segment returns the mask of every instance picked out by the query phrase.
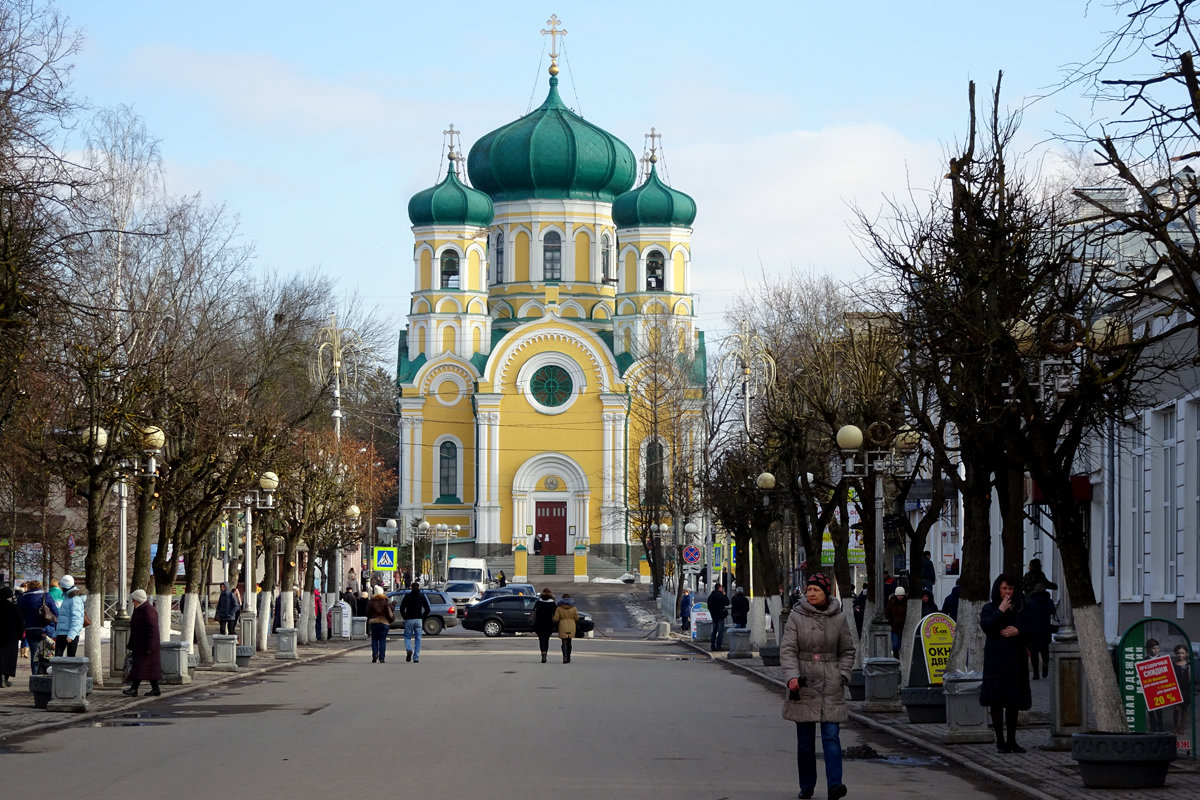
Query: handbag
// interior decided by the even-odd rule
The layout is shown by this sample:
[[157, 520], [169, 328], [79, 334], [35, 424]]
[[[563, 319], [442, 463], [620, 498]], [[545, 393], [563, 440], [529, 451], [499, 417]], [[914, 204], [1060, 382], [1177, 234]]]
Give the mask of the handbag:
[[43, 623], [43, 625], [54, 625], [57, 621], [57, 615], [50, 610], [44, 598], [39, 610], [39, 621]]
[[85, 612], [84, 616], [84, 620], [83, 627], [87, 627], [90, 626], [91, 622], [90, 616]]

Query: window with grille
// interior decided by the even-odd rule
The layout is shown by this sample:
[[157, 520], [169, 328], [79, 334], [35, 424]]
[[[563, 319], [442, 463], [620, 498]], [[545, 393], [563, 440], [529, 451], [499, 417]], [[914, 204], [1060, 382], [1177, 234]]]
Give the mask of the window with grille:
[[544, 236], [543, 243], [543, 279], [547, 281], [556, 281], [561, 280], [562, 250], [561, 237], [557, 232], [551, 231]]

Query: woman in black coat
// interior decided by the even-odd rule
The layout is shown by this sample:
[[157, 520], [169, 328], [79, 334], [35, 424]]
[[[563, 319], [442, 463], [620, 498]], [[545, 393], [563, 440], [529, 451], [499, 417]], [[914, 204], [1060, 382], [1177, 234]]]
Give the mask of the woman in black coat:
[[15, 602], [13, 589], [8, 586], [0, 587], [0, 685], [11, 686], [16, 673], [19, 646], [24, 632], [23, 618]]
[[986, 637], [980, 704], [990, 708], [999, 753], [1020, 753], [1027, 752], [1017, 742], [1015, 737], [1019, 710], [1028, 710], [1032, 705], [1030, 683], [1026, 653], [1028, 623], [1025, 616], [1022, 596], [1018, 588], [1019, 580], [1008, 574], [1001, 574], [993, 584], [990, 602], [981, 610], [980, 625]]
[[533, 619], [534, 630], [538, 637], [542, 663], [546, 663], [550, 638], [555, 631], [557, 626], [554, 620], [554, 615], [557, 605], [554, 595], [549, 588], [544, 588], [534, 606]]
[[151, 689], [146, 696], [156, 696], [161, 694], [158, 682], [163, 676], [161, 664], [159, 620], [156, 608], [149, 601], [145, 590], [138, 589], [131, 594], [131, 600], [135, 606], [130, 618], [130, 632], [127, 647], [132, 656], [130, 672], [127, 676], [131, 683], [130, 687], [122, 692], [128, 696], [136, 696], [141, 680], [149, 680]]

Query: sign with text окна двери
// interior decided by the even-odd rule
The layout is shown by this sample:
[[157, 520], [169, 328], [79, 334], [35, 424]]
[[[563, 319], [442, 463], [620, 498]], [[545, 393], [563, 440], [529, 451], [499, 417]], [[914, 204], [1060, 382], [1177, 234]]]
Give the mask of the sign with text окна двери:
[[919, 622], [919, 631], [926, 665], [931, 685], [942, 685], [944, 674], [953, 642], [956, 628], [955, 622], [947, 615], [939, 612], [927, 615]]
[[374, 547], [372, 550], [373, 571], [395, 571], [398, 561], [398, 548], [392, 547]]
[[1166, 655], [1137, 662], [1135, 665], [1148, 711], [1154, 711], [1185, 702], [1170, 656]]

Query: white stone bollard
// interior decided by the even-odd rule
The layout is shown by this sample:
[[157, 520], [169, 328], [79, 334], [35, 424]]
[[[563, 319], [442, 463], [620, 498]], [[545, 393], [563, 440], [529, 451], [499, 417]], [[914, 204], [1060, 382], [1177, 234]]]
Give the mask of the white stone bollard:
[[46, 708], [53, 711], [84, 712], [90, 710], [87, 698], [89, 659], [82, 657], [55, 657], [50, 660], [50, 672], [52, 681], [51, 696]]
[[160, 660], [163, 674], [162, 683], [170, 685], [183, 685], [190, 684], [192, 679], [188, 669], [187, 658], [187, 645], [182, 642], [162, 642], [160, 646]]
[[218, 671], [237, 671], [236, 654], [237, 636], [230, 634], [214, 634], [213, 638], [213, 662], [211, 669]]
[[297, 629], [293, 628], [279, 628], [277, 631], [277, 648], [276, 659], [289, 660], [297, 658]]
[[355, 640], [364, 640], [368, 638], [367, 631], [367, 617], [351, 617], [350, 639]]

